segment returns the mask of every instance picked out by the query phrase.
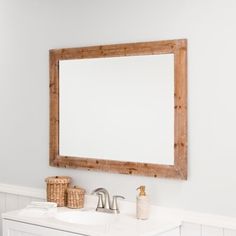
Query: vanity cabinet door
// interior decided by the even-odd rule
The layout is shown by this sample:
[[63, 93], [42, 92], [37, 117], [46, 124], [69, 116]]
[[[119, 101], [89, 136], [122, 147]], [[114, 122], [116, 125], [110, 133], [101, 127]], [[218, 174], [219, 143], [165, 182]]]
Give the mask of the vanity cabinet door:
[[49, 228], [38, 226], [25, 223], [18, 222], [9, 220], [3, 220], [3, 236], [78, 236], [81, 234], [77, 234], [61, 231]]
[[174, 229], [158, 235], [156, 236], [180, 236], [180, 228], [178, 227]]

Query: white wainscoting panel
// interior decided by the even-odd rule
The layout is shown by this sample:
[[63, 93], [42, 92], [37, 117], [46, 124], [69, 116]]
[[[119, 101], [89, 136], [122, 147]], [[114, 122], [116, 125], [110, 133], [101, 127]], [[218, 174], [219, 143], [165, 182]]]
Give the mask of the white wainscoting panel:
[[0, 192], [0, 235], [2, 235], [2, 220], [1, 215], [4, 211], [5, 213], [5, 194]]
[[194, 224], [185, 222], [184, 221], [181, 227], [181, 236], [201, 236], [202, 228], [202, 226], [198, 224]]
[[[42, 201], [45, 199], [43, 198], [37, 198], [44, 195], [34, 192], [36, 193], [35, 196], [37, 197], [33, 197], [33, 193], [29, 191], [28, 197], [27, 194], [27, 190], [26, 192], [24, 187], [22, 192], [21, 189], [17, 190], [18, 187], [6, 188], [4, 184], [4, 188], [0, 188], [0, 236], [2, 236], [2, 221], [1, 214], [8, 211], [11, 211], [23, 208], [28, 205], [31, 201]], [[15, 192], [21, 193], [19, 194], [15, 194]], [[6, 190], [6, 192], [2, 192], [5, 191]]]
[[236, 236], [236, 230], [234, 230], [224, 229], [224, 236]]
[[20, 196], [18, 199], [18, 203], [17, 208], [19, 209], [23, 208], [29, 204], [30, 202], [34, 200], [33, 198], [24, 196]]
[[212, 227], [208, 226], [202, 226], [202, 236], [224, 236], [224, 232], [223, 228]]
[[180, 236], [180, 231], [179, 227], [177, 228], [161, 234], [158, 236]]
[[6, 194], [5, 197], [5, 207], [7, 211], [13, 211], [19, 209], [18, 207], [19, 197], [18, 195], [8, 194]]
[[236, 230], [227, 229], [218, 227], [214, 227], [205, 225], [183, 222], [182, 226], [181, 227], [181, 236], [236, 236]]

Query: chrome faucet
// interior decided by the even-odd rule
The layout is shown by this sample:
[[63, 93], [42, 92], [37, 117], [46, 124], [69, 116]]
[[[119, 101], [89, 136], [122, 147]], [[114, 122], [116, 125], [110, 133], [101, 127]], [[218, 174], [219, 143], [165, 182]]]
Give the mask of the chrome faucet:
[[110, 213], [118, 214], [120, 213], [117, 201], [118, 198], [125, 199], [123, 196], [116, 195], [114, 196], [113, 197], [112, 203], [111, 204], [109, 193], [105, 188], [97, 188], [91, 193], [93, 194], [97, 194], [98, 198], [98, 203], [96, 209], [96, 211]]

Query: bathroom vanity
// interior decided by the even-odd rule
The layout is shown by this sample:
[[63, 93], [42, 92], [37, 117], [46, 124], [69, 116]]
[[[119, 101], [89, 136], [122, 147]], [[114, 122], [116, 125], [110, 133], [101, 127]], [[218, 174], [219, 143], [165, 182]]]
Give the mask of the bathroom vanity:
[[[58, 229], [53, 228], [43, 225], [36, 225], [32, 223], [16, 221], [12, 219], [4, 219], [3, 222], [3, 236], [50, 236], [74, 236], [78, 235], [97, 236], [107, 235], [112, 236], [122, 236], [126, 235], [133, 236], [137, 236], [141, 235], [146, 236], [152, 236], [150, 235], [157, 236], [157, 235], [164, 236], [179, 236], [180, 234], [179, 227], [174, 227], [174, 229], [170, 229], [162, 230], [161, 229], [159, 233], [151, 233], [147, 231], [147, 233], [139, 233], [125, 232], [125, 233], [121, 230], [117, 229], [117, 230], [113, 232], [109, 232], [109, 230], [105, 232], [101, 232], [101, 229], [96, 232], [89, 232], [85, 233], [84, 230], [80, 230], [80, 229], [79, 225], [76, 230], [73, 230], [73, 232], [61, 229], [62, 228]], [[81, 231], [83, 233], [78, 233]]]
[[[153, 218], [147, 221], [136, 220], [133, 216], [125, 215], [118, 215], [114, 216], [110, 215], [108, 217], [112, 216], [110, 221], [104, 222], [108, 219], [99, 219], [95, 222], [92, 216], [90, 223], [88, 219], [82, 219], [83, 222], [80, 224], [78, 215], [78, 223], [73, 218], [73, 213], [77, 214], [80, 210], [71, 210], [64, 208], [58, 210], [60, 211], [54, 215], [56, 216], [46, 217], [26, 217], [21, 215], [21, 211], [10, 212], [3, 215], [3, 236], [52, 236], [70, 236], [75, 235], [98, 236], [158, 236], [156, 235], [165, 236], [180, 236], [180, 223], [169, 220], [163, 220]], [[64, 220], [59, 216], [68, 216], [68, 218]], [[106, 213], [97, 213], [99, 214], [107, 216]], [[71, 213], [72, 217], [69, 217]]]
[[56, 208], [54, 212], [48, 213], [43, 213], [43, 210], [21, 210], [5, 213], [2, 215], [3, 221], [3, 236], [70, 236], [74, 235], [97, 236], [158, 236], [156, 235], [165, 236], [180, 236], [180, 229], [181, 221], [169, 214], [164, 214], [159, 210], [152, 208], [149, 220], [137, 220], [135, 216], [135, 204], [125, 201], [120, 201], [120, 214], [112, 214], [99, 212], [95, 211], [94, 202], [91, 196], [93, 204], [89, 204], [90, 199], [87, 196], [86, 201], [85, 208], [81, 209]]

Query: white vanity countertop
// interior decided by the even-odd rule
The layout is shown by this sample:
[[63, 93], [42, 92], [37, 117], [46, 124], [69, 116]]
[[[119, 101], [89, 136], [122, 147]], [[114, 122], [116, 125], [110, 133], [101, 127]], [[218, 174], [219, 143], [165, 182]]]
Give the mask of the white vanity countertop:
[[[57, 219], [53, 217], [29, 217], [21, 216], [19, 211], [15, 211], [3, 214], [3, 218], [6, 219], [22, 222], [36, 225], [70, 232], [87, 235], [94, 236], [116, 236], [120, 235], [125, 236], [154, 236], [158, 234], [175, 228], [179, 226], [181, 222], [179, 221], [173, 221], [154, 217], [144, 221], [140, 220], [136, 220], [133, 216], [121, 215], [123, 214], [117, 215], [117, 220], [115, 224], [101, 225], [82, 225], [71, 223], [64, 222]], [[59, 213], [64, 212], [71, 211], [71, 209], [63, 208], [59, 208], [58, 211]], [[128, 217], [132, 218], [130, 221]]]
[[[137, 220], [135, 217], [135, 204], [124, 201], [120, 202], [120, 208], [121, 214], [115, 215], [115, 222], [110, 224], [102, 225], [85, 225], [65, 222], [55, 218], [54, 216], [29, 217], [23, 215], [21, 210], [5, 213], [1, 216], [4, 217], [2, 218], [17, 221], [32, 224], [44, 227], [71, 232], [85, 235], [96, 236], [153, 236], [170, 230], [180, 226], [182, 222], [169, 214], [164, 214], [163, 211], [158, 212], [156, 208], [151, 207], [151, 212], [149, 220]], [[79, 211], [94, 211], [94, 200], [91, 201], [91, 197], [87, 197], [84, 209], [80, 210], [74, 210], [66, 208], [57, 208], [57, 213], [54, 214], [72, 211], [74, 212]], [[107, 214], [106, 212], [101, 214]], [[91, 204], [93, 206], [91, 209]]]
[[[149, 220], [138, 220], [135, 218], [136, 204], [132, 202], [124, 201], [120, 201], [119, 204], [121, 214], [115, 216], [115, 223], [104, 225], [85, 225], [65, 222], [55, 218], [56, 217], [49, 217], [45, 216], [41, 217], [27, 217], [23, 215], [21, 210], [1, 214], [4, 219], [13, 220], [41, 226], [75, 233], [93, 236], [145, 236], [155, 236], [160, 233], [166, 232], [179, 226], [184, 222], [192, 223], [225, 228], [236, 230], [236, 218], [234, 217], [220, 216], [202, 213], [198, 213], [189, 211], [185, 211], [181, 209], [174, 209], [151, 205], [151, 212]], [[57, 208], [57, 213], [62, 213], [72, 211], [72, 212], [81, 211], [94, 211], [97, 203], [97, 197], [93, 196], [87, 195], [85, 199], [85, 209], [79, 210], [74, 210], [66, 208]]]
[[[236, 217], [232, 217], [187, 211], [180, 209], [175, 209], [157, 206], [152, 206], [150, 219], [146, 221], [136, 220], [135, 217], [135, 210], [136, 206], [134, 202], [120, 201], [119, 203], [121, 215], [117, 216], [116, 225], [96, 226], [81, 225], [63, 222], [53, 217], [25, 217], [20, 214], [20, 211], [9, 212], [2, 215], [4, 219], [13, 220], [55, 229], [87, 235], [96, 236], [107, 236], [125, 235], [133, 236], [131, 235], [140, 236], [152, 236], [170, 230], [179, 226], [184, 222], [223, 228], [236, 230]], [[96, 208], [97, 198], [93, 196], [87, 195], [85, 199], [85, 205], [86, 207], [94, 210]], [[58, 213], [72, 211], [71, 209], [65, 208], [58, 208]], [[129, 220], [124, 219], [128, 216]], [[123, 220], [121, 216], [125, 216]]]

